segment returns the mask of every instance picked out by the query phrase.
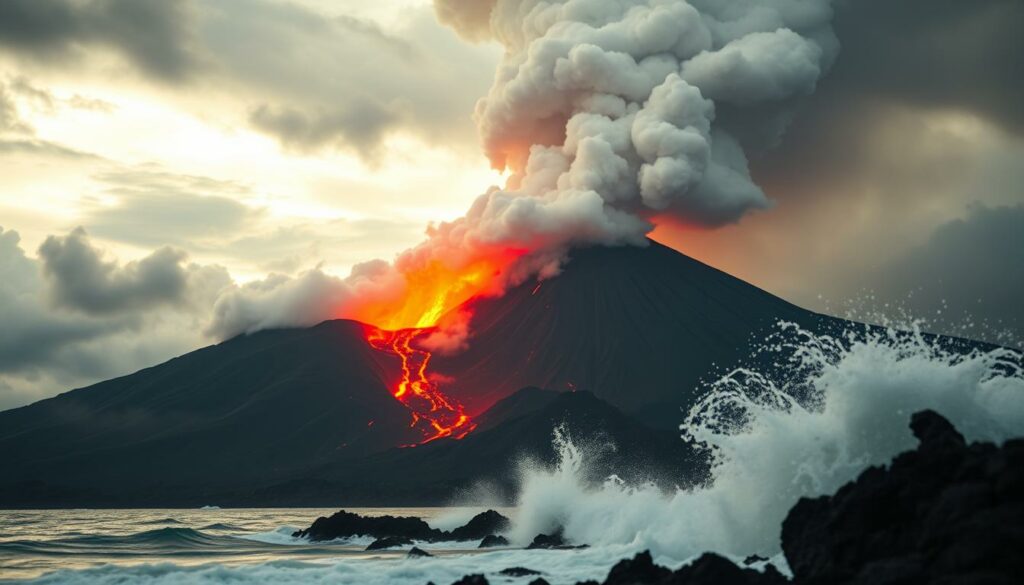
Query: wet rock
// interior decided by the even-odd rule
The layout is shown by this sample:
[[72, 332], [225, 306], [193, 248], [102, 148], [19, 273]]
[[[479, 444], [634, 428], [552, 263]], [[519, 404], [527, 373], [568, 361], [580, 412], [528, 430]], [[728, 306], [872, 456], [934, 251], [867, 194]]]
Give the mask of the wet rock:
[[1024, 568], [1020, 551], [1024, 549], [1024, 440], [1010, 441], [1000, 448], [990, 444], [966, 444], [963, 437], [948, 421], [933, 411], [914, 414], [910, 427], [921, 443], [916, 450], [901, 454], [887, 467], [871, 467], [832, 496], [800, 500], [784, 521], [782, 535], [783, 547], [796, 582], [809, 585], [887, 583], [1010, 583]]
[[529, 585], [550, 585], [550, 583], [543, 578], [538, 578], [529, 582]]
[[653, 584], [666, 582], [671, 573], [669, 569], [654, 564], [651, 554], [646, 551], [638, 554], [633, 558], [620, 561], [612, 567], [605, 581], [605, 585], [629, 585], [639, 583], [649, 583]]
[[579, 549], [586, 548], [590, 545], [572, 545], [565, 540], [561, 529], [549, 535], [547, 534], [538, 534], [526, 549]]
[[448, 537], [452, 540], [478, 540], [484, 538], [489, 535], [497, 534], [508, 530], [511, 524], [508, 518], [493, 510], [488, 510], [475, 516], [465, 525], [455, 529], [448, 533]]
[[765, 557], [755, 554], [747, 556], [742, 563], [747, 566], [762, 562], [768, 561], [769, 559]]
[[366, 551], [381, 550], [398, 547], [412, 545], [413, 541], [409, 539], [400, 537], [384, 537], [376, 540], [365, 548]]
[[329, 517], [320, 517], [307, 529], [294, 532], [293, 537], [306, 537], [314, 541], [323, 541], [356, 536], [369, 536], [380, 539], [388, 537], [395, 537], [418, 540], [433, 541], [437, 540], [444, 534], [440, 531], [432, 528], [423, 520], [413, 517], [395, 517], [391, 516], [365, 517], [342, 510]]
[[453, 583], [452, 585], [489, 585], [488, 581], [483, 575], [479, 574], [475, 574], [471, 575], [468, 575]]
[[477, 548], [489, 548], [503, 546], [507, 546], [511, 543], [503, 536], [490, 534], [484, 537]]
[[540, 534], [536, 535], [532, 542], [528, 545], [527, 549], [545, 549], [556, 548], [566, 545], [561, 530], [560, 530], [550, 535], [544, 534]]
[[655, 564], [649, 552], [638, 553], [634, 558], [621, 561], [612, 568], [602, 585], [783, 585], [788, 581], [770, 565], [763, 574], [753, 569], [741, 568], [719, 555], [707, 553], [692, 563], [674, 571]]
[[504, 576], [515, 577], [522, 577], [536, 575], [540, 575], [542, 572], [522, 567], [511, 567], [502, 570], [498, 573]]
[[432, 557], [432, 554], [417, 547], [413, 547], [407, 554], [407, 558], [413, 558]]

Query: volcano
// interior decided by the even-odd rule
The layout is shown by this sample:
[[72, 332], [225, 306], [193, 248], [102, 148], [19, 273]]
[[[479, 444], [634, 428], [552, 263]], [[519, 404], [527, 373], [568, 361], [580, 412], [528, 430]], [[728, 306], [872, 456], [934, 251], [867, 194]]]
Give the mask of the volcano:
[[[462, 476], [454, 470], [483, 468], [464, 458], [510, 456], [510, 451], [479, 442], [510, 442], [517, 434], [507, 426], [549, 406], [551, 392], [584, 392], [642, 428], [674, 434], [684, 410], [701, 394], [701, 381], [722, 369], [749, 362], [751, 352], [780, 318], [814, 330], [837, 321], [800, 308], [652, 241], [647, 247], [591, 248], [574, 251], [558, 277], [522, 283], [498, 297], [472, 299], [456, 310], [471, 315], [469, 347], [448, 356], [419, 348], [423, 332], [385, 332], [355, 321], [335, 320], [307, 329], [268, 330], [238, 337], [136, 373], [0, 414], [0, 504], [24, 505], [128, 503], [158, 505], [161, 501], [139, 500], [139, 493], [173, 495], [191, 505], [212, 494], [246, 494], [321, 470], [334, 477], [354, 468], [367, 478], [384, 477], [374, 465], [424, 470], [429, 459], [432, 477]], [[646, 434], [630, 429], [628, 441], [638, 445]], [[563, 404], [566, 409], [596, 407], [590, 401]], [[426, 440], [437, 439], [429, 448], [401, 449]], [[549, 392], [516, 394], [529, 386]], [[477, 446], [471, 449], [458, 444], [461, 437]]]
[[814, 329], [828, 326], [837, 320], [806, 311], [736, 278], [653, 241], [646, 247], [590, 248], [574, 251], [562, 275], [541, 282], [531, 281], [514, 288], [501, 297], [471, 300], [458, 310], [472, 314], [469, 348], [450, 356], [435, 356], [432, 367], [446, 380], [445, 392], [466, 406], [468, 412], [475, 415], [521, 387], [531, 386], [568, 391], [585, 389], [630, 414], [639, 415], [651, 424], [673, 428], [680, 423], [680, 408], [687, 408], [700, 395], [702, 379], [744, 360], [780, 319]]

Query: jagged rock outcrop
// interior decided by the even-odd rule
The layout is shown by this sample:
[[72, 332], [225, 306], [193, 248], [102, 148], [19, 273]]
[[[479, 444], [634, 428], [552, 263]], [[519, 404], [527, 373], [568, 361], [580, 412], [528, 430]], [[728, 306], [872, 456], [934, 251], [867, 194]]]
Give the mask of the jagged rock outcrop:
[[561, 528], [550, 534], [538, 534], [527, 547], [527, 549], [578, 549], [587, 548], [589, 545], [584, 544], [580, 545], [573, 545], [565, 539]]
[[871, 467], [832, 496], [800, 500], [783, 523], [783, 547], [797, 583], [812, 585], [900, 583], [1014, 583], [1024, 574], [1024, 445], [1024, 440], [1012, 440], [999, 447], [989, 443], [968, 444], [949, 422], [933, 411], [914, 414], [911, 427], [920, 442], [919, 449], [898, 455], [888, 467]]
[[409, 558], [417, 558], [432, 557], [432, 554], [417, 547], [413, 547], [408, 551], [407, 556]]
[[294, 532], [291, 536], [308, 538], [313, 541], [326, 541], [357, 536], [370, 536], [377, 539], [366, 550], [376, 550], [412, 544], [413, 540], [431, 542], [477, 540], [508, 529], [510, 520], [494, 510], [488, 510], [475, 516], [466, 524], [451, 531], [442, 531], [431, 527], [422, 519], [415, 517], [400, 517], [390, 516], [366, 517], [342, 510], [329, 517], [318, 517], [309, 528]]
[[510, 519], [493, 510], [488, 510], [473, 517], [468, 523], [449, 532], [448, 536], [450, 540], [464, 541], [467, 540], [479, 540], [491, 535], [495, 535], [505, 531], [510, 527]]
[[510, 544], [506, 537], [491, 534], [484, 537], [479, 544], [477, 548], [490, 548], [503, 546], [507, 546]]
[[382, 550], [412, 545], [413, 543], [412, 539], [397, 537], [386, 537], [384, 538], [379, 538], [366, 547], [366, 551]]
[[635, 585], [640, 584], [665, 585], [781, 585], [788, 582], [774, 567], [770, 566], [763, 573], [749, 568], [741, 568], [723, 557], [710, 553], [705, 554], [692, 563], [673, 571], [655, 564], [649, 552], [638, 553], [634, 558], [621, 561], [611, 569], [602, 585]]
[[342, 510], [329, 517], [318, 517], [309, 528], [294, 532], [293, 537], [306, 537], [313, 541], [325, 541], [356, 536], [369, 536], [379, 539], [390, 537], [429, 541], [438, 539], [444, 532], [432, 528], [420, 518], [387, 516], [373, 517], [366, 517]]

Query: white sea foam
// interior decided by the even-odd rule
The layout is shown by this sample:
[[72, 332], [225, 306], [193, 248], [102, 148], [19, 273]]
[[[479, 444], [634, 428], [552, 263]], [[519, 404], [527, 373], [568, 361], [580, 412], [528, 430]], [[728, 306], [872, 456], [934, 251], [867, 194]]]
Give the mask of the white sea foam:
[[[779, 554], [781, 521], [800, 497], [831, 493], [869, 466], [888, 462], [894, 455], [914, 447], [916, 442], [907, 425], [912, 412], [930, 408], [949, 418], [969, 440], [1001, 441], [1024, 434], [1024, 380], [1020, 354], [1004, 349], [978, 350], [962, 355], [944, 348], [925, 335], [870, 331], [836, 337], [811, 334], [786, 323], [772, 350], [787, 358], [787, 371], [802, 374], [783, 382], [752, 370], [739, 369], [712, 385], [706, 397], [692, 409], [682, 429], [712, 450], [716, 463], [705, 487], [667, 494], [652, 486], [627, 486], [611, 479], [598, 489], [588, 489], [581, 479], [586, 456], [569, 441], [560, 440], [561, 463], [553, 470], [535, 469], [527, 474], [512, 535], [518, 544], [561, 525], [570, 540], [599, 546], [628, 545], [636, 550], [649, 549], [664, 562], [681, 562], [708, 550], [734, 556]], [[721, 414], [729, 414], [736, 423], [724, 423]]]

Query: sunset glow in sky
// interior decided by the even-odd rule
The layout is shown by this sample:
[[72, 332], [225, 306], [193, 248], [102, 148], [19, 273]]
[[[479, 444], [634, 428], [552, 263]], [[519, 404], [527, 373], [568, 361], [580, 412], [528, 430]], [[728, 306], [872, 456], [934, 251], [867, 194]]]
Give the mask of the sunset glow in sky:
[[[461, 217], [477, 196], [509, 177], [491, 168], [472, 116], [478, 99], [488, 93], [504, 49], [495, 41], [470, 42], [438, 22], [432, 0], [211, 0], [105, 3], [88, 0], [20, 0], [0, 3], [0, 320], [0, 408], [19, 405], [63, 390], [145, 367], [236, 333], [215, 311], [244, 310], [217, 301], [233, 290], [257, 290], [313, 274], [301, 283], [344, 277], [359, 263], [389, 259], [423, 241], [427, 226]], [[879, 0], [838, 7], [833, 23], [840, 47], [834, 68], [797, 104], [786, 137], [750, 158], [751, 176], [773, 204], [717, 228], [687, 225], [676, 218], [660, 220], [654, 238], [810, 309], [832, 309], [854, 297], [907, 306], [913, 313], [935, 319], [938, 311], [968, 315], [1014, 336], [1024, 330], [1024, 189], [1024, 78], [1019, 3], [990, 0], [935, 11], [919, 0], [894, 8]], [[266, 326], [287, 324], [266, 307]], [[921, 62], [937, 63], [936, 71], [922, 71]], [[166, 270], [154, 285], [146, 275]]]

